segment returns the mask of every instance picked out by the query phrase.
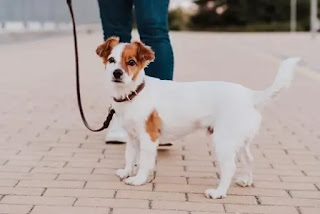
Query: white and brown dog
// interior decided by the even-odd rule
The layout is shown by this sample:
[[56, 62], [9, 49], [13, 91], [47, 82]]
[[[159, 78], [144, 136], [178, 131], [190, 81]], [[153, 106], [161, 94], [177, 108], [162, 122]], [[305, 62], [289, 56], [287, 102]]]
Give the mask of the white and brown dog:
[[[172, 81], [166, 81], [146, 76], [144, 70], [147, 65], [154, 60], [154, 53], [151, 48], [140, 42], [126, 43], [119, 43], [119, 38], [111, 37], [97, 48], [96, 52], [101, 57], [106, 66], [106, 72], [112, 82], [114, 90], [113, 97], [114, 101], [113, 106], [120, 120], [123, 127], [128, 132], [129, 140], [126, 145], [125, 160], [125, 167], [115, 173], [121, 178], [127, 178], [124, 183], [132, 185], [141, 185], [146, 183], [150, 172], [154, 170], [159, 141], [168, 142], [182, 137], [199, 129], [213, 131], [212, 140], [221, 170], [221, 178], [218, 188], [206, 190], [205, 195], [212, 198], [224, 198], [231, 182], [236, 169], [235, 160], [237, 153], [243, 161], [246, 170], [244, 175], [238, 178], [236, 182], [243, 187], [253, 185], [252, 166], [253, 159], [250, 149], [250, 142], [258, 131], [261, 121], [260, 109], [267, 100], [275, 95], [283, 88], [289, 86], [293, 75], [294, 68], [299, 60], [298, 58], [291, 58], [284, 61], [280, 66], [279, 71], [273, 84], [263, 91], [255, 91], [238, 84], [223, 82], [196, 82], [180, 83]], [[137, 160], [139, 168], [137, 174], [132, 173]]]

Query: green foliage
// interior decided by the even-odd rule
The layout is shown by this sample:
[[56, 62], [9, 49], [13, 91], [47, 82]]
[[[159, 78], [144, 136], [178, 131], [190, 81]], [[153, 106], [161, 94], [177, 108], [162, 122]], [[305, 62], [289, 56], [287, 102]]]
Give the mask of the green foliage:
[[[290, 0], [196, 0], [195, 2], [199, 7], [198, 13], [192, 16], [189, 24], [190, 28], [197, 30], [217, 30], [240, 31], [274, 31], [281, 30], [279, 31], [289, 30], [290, 14]], [[299, 30], [309, 30], [310, 0], [297, 0], [297, 24]]]
[[188, 23], [189, 19], [189, 15], [185, 14], [182, 9], [179, 8], [174, 10], [169, 11], [168, 17], [169, 23], [169, 29], [172, 30], [186, 30], [187, 28]]

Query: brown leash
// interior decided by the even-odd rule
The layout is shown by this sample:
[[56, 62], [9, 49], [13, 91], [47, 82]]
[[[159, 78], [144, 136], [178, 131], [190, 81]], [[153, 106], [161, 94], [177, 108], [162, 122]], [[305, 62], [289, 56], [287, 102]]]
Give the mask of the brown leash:
[[78, 105], [81, 117], [82, 120], [84, 124], [90, 131], [95, 132], [99, 132], [109, 127], [110, 123], [115, 112], [115, 110], [111, 108], [109, 109], [109, 113], [102, 127], [98, 129], [92, 129], [88, 123], [86, 119], [84, 114], [81, 99], [80, 87], [79, 64], [78, 45], [77, 41], [76, 26], [75, 21], [72, 4], [72, 0], [66, 0], [67, 3], [69, 8], [73, 26], [74, 47], [75, 53], [75, 63], [76, 79], [76, 83], [77, 97]]

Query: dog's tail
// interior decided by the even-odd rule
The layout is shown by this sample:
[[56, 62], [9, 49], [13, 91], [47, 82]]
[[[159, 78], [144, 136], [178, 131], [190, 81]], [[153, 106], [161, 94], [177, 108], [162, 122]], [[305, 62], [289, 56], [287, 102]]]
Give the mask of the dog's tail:
[[300, 60], [300, 58], [296, 57], [292, 58], [289, 58], [283, 61], [280, 66], [278, 72], [274, 81], [272, 85], [264, 90], [262, 91], [255, 91], [254, 94], [254, 100], [255, 104], [259, 109], [259, 107], [263, 107], [266, 102], [271, 99], [275, 97], [276, 97], [283, 88], [287, 88], [289, 87], [294, 75], [295, 68], [297, 64]]

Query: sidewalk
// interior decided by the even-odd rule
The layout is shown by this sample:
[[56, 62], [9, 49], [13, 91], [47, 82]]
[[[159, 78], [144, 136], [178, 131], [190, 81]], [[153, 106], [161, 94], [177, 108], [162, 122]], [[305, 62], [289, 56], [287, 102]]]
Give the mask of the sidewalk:
[[[200, 133], [195, 133], [175, 143], [171, 149], [159, 151], [156, 178], [152, 183], [139, 187], [126, 186], [115, 175], [115, 170], [124, 165], [124, 145], [104, 145], [104, 133], [91, 133], [85, 129], [80, 119], [75, 98], [75, 83], [72, 39], [71, 35], [23, 43], [0, 46], [0, 213], [43, 214], [112, 214], [135, 213], [160, 214], [253, 213], [288, 214], [320, 214], [320, 99], [320, 65], [319, 61], [320, 39], [310, 42], [307, 34], [250, 34], [172, 33], [172, 39], [175, 52], [176, 67], [175, 80], [180, 81], [211, 80], [220, 80], [237, 82], [254, 89], [263, 89], [272, 82], [282, 57], [302, 54], [305, 63], [300, 66], [291, 88], [283, 93], [273, 102], [268, 105], [263, 114], [264, 121], [260, 133], [253, 142], [252, 149], [255, 159], [255, 168], [254, 172], [255, 188], [241, 188], [232, 183], [227, 199], [218, 200], [206, 199], [203, 194], [205, 189], [217, 186], [219, 174], [215, 157], [208, 138]], [[102, 36], [98, 33], [86, 34], [82, 33], [79, 37], [81, 64], [82, 94], [85, 104], [85, 111], [91, 124], [98, 128], [103, 121], [108, 108], [106, 84], [101, 60], [94, 54]], [[311, 68], [318, 72], [310, 72]]]

